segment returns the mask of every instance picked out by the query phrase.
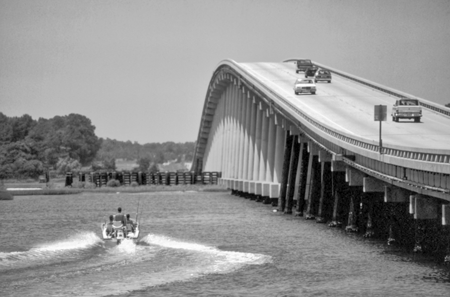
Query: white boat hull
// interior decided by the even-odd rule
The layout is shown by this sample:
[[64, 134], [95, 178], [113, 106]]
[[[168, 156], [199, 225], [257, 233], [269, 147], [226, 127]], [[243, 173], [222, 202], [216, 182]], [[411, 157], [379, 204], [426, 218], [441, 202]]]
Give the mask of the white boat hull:
[[119, 244], [124, 240], [130, 240], [137, 241], [139, 237], [139, 224], [136, 224], [134, 232], [127, 232], [122, 230], [121, 228], [115, 229], [115, 231], [108, 234], [105, 222], [101, 226], [103, 240], [107, 241], [116, 242], [114, 243]]

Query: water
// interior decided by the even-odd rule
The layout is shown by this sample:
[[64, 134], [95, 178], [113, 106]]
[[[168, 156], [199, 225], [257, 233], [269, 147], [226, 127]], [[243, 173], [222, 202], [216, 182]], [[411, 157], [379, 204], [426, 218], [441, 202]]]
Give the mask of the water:
[[[0, 296], [9, 296], [450, 296], [450, 270], [426, 257], [421, 257], [397, 248], [386, 246], [385, 241], [369, 240], [301, 218], [273, 212], [272, 207], [223, 193], [173, 192], [169, 193], [135, 194], [88, 194], [57, 196], [16, 196], [13, 201], [0, 201]], [[100, 237], [100, 225], [119, 205], [134, 218], [139, 203], [141, 211], [141, 237], [137, 243], [127, 242], [118, 246], [106, 245]]]

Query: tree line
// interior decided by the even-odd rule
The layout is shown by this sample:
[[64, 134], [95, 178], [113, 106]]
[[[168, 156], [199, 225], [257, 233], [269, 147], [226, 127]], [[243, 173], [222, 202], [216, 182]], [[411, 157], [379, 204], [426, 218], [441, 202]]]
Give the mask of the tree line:
[[158, 143], [149, 143], [142, 145], [136, 142], [112, 140], [108, 138], [104, 139], [98, 137], [95, 133], [95, 127], [87, 117], [77, 114], [70, 114], [66, 116], [56, 116], [50, 119], [40, 118], [36, 121], [26, 114], [20, 117], [9, 117], [0, 112], [0, 179], [27, 177], [35, 178], [47, 171], [56, 171], [63, 173], [69, 170], [78, 170], [85, 166], [90, 166], [94, 169], [115, 169], [115, 158], [138, 160], [140, 170], [147, 169], [153, 164], [161, 164], [168, 160], [187, 161], [192, 161], [195, 147], [195, 142], [177, 143], [172, 142]]
[[175, 143], [176, 142], [153, 143], [140, 144], [136, 142], [126, 141], [121, 141], [107, 138], [102, 140], [102, 145], [99, 151], [98, 151], [96, 160], [102, 164], [103, 168], [94, 168], [97, 169], [115, 169], [115, 165], [114, 160], [118, 159], [137, 160], [138, 167], [137, 169], [141, 171], [147, 171], [151, 168], [154, 168], [150, 171], [157, 171], [157, 167], [156, 164], [161, 164], [170, 161], [179, 163], [180, 162], [192, 162], [195, 148], [195, 142]]
[[95, 127], [87, 117], [77, 114], [70, 114], [66, 116], [56, 116], [50, 119], [39, 118], [38, 120], [33, 120], [32, 117], [26, 114], [20, 117], [8, 117], [0, 112], [0, 178], [27, 177], [37, 177], [47, 170], [55, 169], [62, 159], [69, 160], [73, 167], [78, 167], [91, 162], [95, 159], [97, 153], [101, 146], [101, 140], [95, 134]]

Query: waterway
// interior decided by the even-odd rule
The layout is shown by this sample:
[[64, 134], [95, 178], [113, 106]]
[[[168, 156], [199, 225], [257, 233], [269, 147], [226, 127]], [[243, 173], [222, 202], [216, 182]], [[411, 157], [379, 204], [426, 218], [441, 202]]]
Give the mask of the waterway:
[[[51, 196], [17, 196], [11, 201], [0, 201], [0, 293], [2, 297], [17, 296], [254, 296], [450, 296], [450, 269], [425, 256], [414, 254], [397, 247], [387, 246], [385, 241], [369, 239], [297, 217], [273, 212], [273, 207], [220, 192], [167, 192], [146, 194], [86, 194]], [[100, 224], [120, 206], [134, 218], [139, 203], [141, 235], [137, 244], [127, 243], [117, 246], [105, 245], [100, 236]]]

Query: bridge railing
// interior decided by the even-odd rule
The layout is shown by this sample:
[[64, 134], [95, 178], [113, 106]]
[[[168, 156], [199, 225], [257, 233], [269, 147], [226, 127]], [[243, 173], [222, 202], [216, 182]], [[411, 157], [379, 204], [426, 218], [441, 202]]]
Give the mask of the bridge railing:
[[[233, 60], [225, 60], [220, 63], [218, 68], [224, 68], [221, 70], [237, 76], [249, 89], [260, 90], [269, 97], [273, 97], [267, 100], [269, 104], [278, 104], [280, 107], [284, 105], [284, 109], [290, 110], [298, 121], [298, 116], [304, 120], [306, 124], [313, 127], [320, 132], [332, 137], [337, 140], [341, 146], [355, 147], [365, 151], [371, 151], [373, 158], [380, 150], [378, 142], [369, 140], [334, 129], [317, 121], [303, 112], [298, 108], [272, 89], [259, 82], [260, 81]], [[438, 168], [432, 165], [434, 171], [449, 174], [450, 174], [450, 150], [438, 150], [415, 148], [397, 146], [384, 143], [382, 154], [414, 162], [410, 164], [413, 168], [418, 166], [418, 169], [427, 170], [426, 163], [437, 163], [443, 165]], [[397, 96], [404, 96], [406, 94], [380, 85], [370, 84], [371, 87], [377, 88], [382, 91], [388, 91]], [[444, 107], [442, 109], [442, 115], [446, 115]], [[324, 66], [322, 67], [334, 72], [334, 70]], [[281, 113], [283, 113], [283, 108], [278, 108]], [[369, 86], [369, 81], [363, 82]], [[429, 104], [425, 99], [424, 103]], [[355, 76], [353, 80], [358, 80]], [[420, 165], [417, 161], [422, 161]], [[348, 74], [341, 73], [350, 77]]]

